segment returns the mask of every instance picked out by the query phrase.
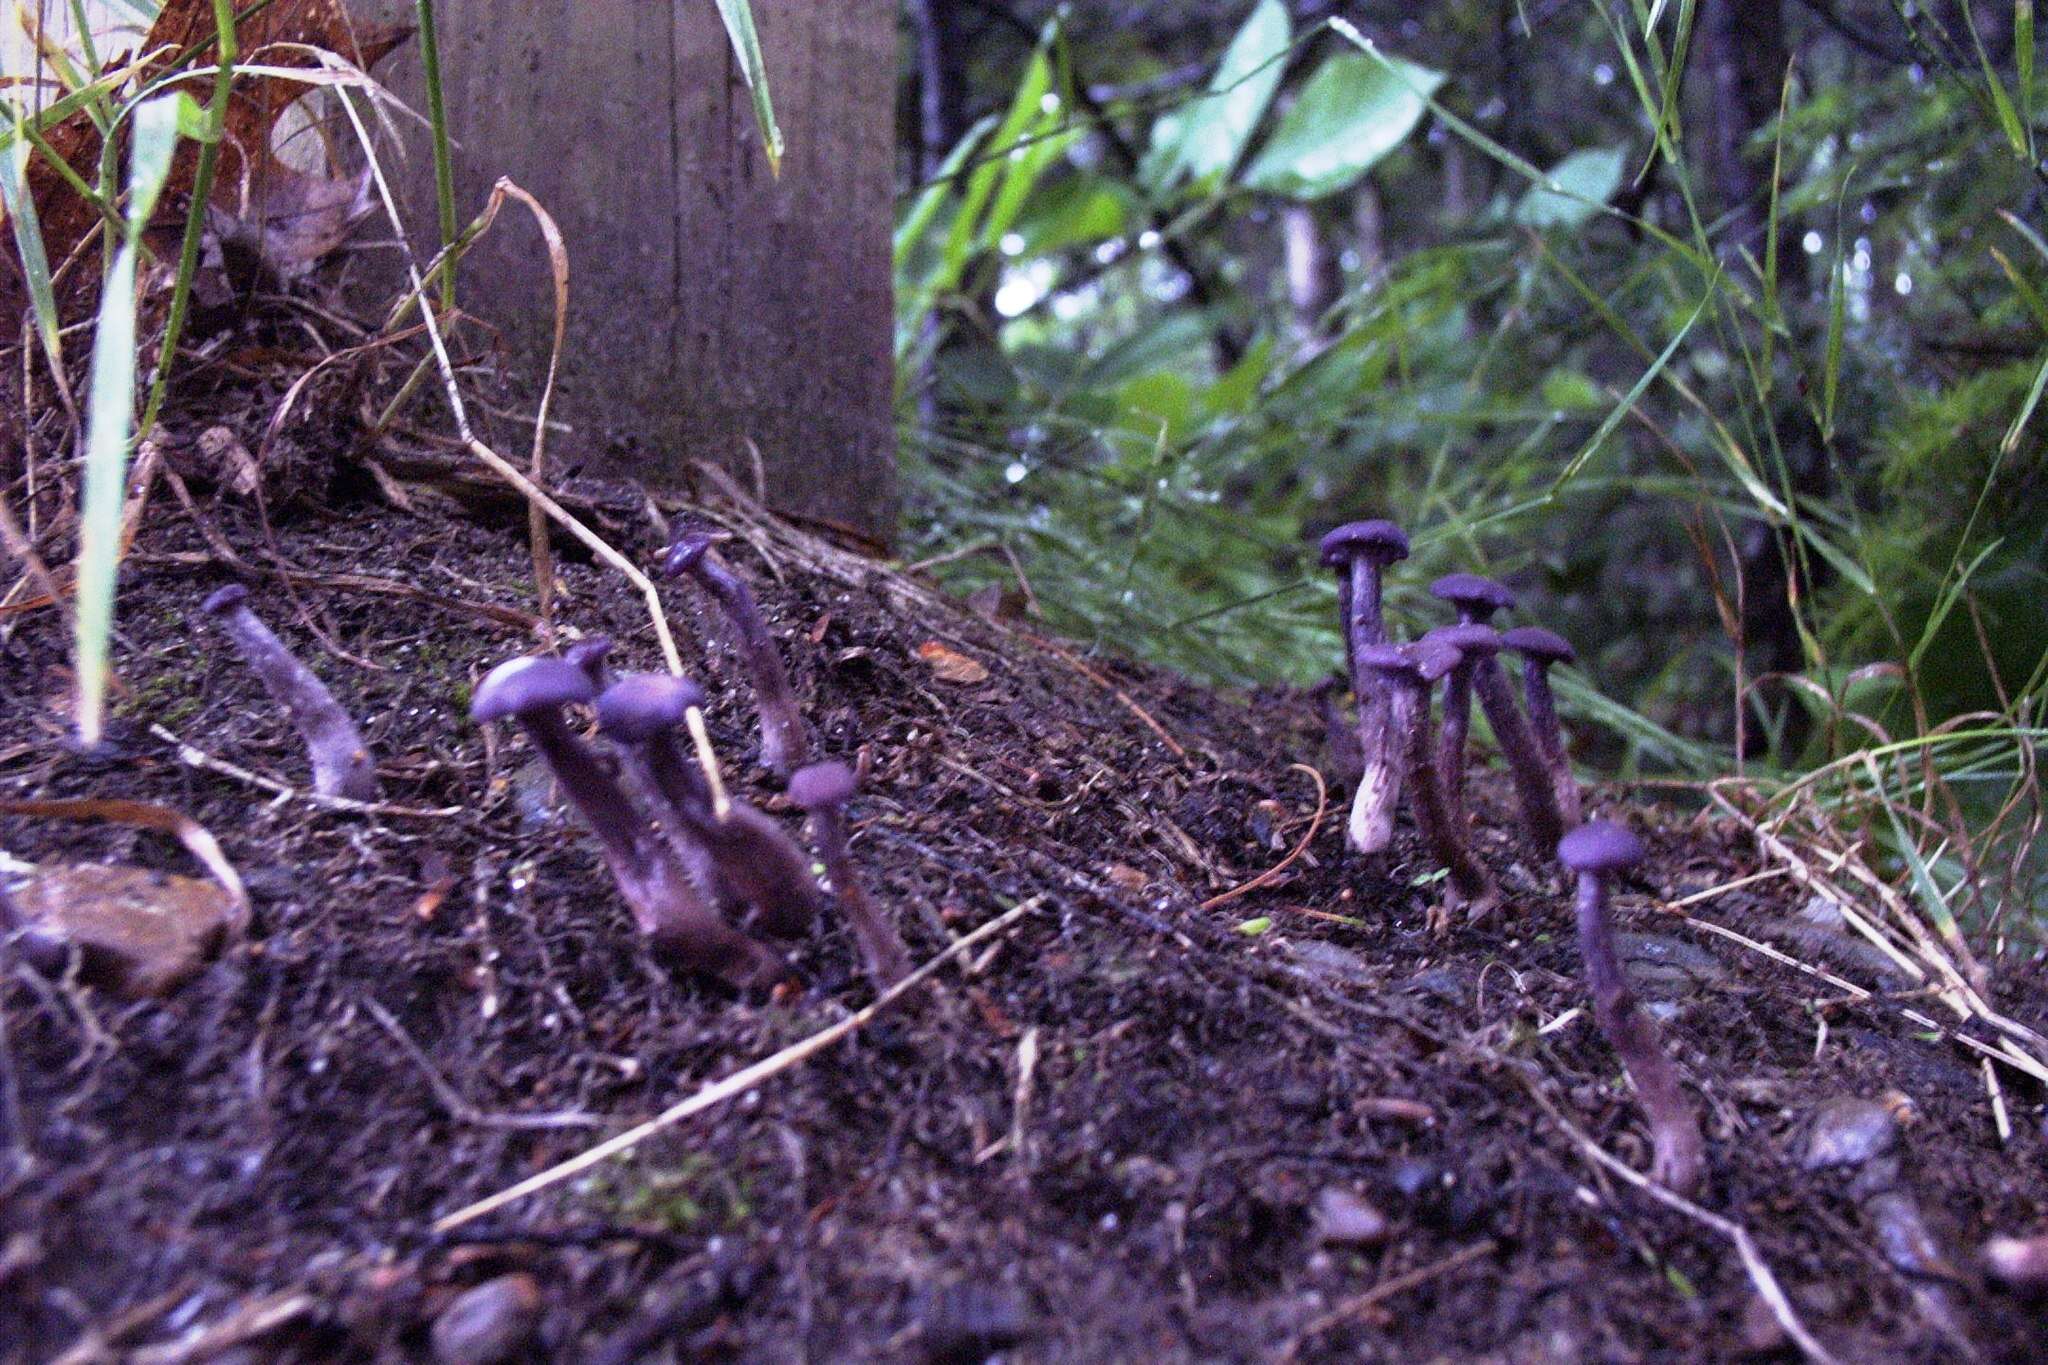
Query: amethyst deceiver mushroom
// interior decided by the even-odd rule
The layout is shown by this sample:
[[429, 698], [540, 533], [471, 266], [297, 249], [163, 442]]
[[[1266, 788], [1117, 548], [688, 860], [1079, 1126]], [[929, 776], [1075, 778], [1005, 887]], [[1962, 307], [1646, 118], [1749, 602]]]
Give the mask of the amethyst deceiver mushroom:
[[1505, 758], [1530, 839], [1537, 848], [1547, 853], [1564, 833], [1565, 826], [1559, 813], [1547, 763], [1514, 700], [1496, 656], [1502, 647], [1501, 635], [1490, 626], [1472, 623], [1438, 628], [1422, 636], [1423, 642], [1436, 641], [1456, 649], [1462, 658], [1457, 671], [1465, 673]]
[[1676, 1067], [1662, 1048], [1656, 1024], [1634, 997], [1616, 956], [1609, 917], [1608, 886], [1613, 876], [1637, 865], [1644, 855], [1644, 847], [1633, 833], [1609, 821], [1593, 821], [1564, 836], [1557, 846], [1557, 858], [1578, 877], [1576, 911], [1578, 936], [1597, 1024], [1627, 1069], [1650, 1125], [1653, 1143], [1652, 1178], [1681, 1194], [1695, 1188], [1704, 1171], [1704, 1141], [1694, 1112], [1681, 1088]]
[[688, 872], [611, 774], [575, 735], [561, 713], [564, 706], [591, 701], [595, 689], [585, 671], [561, 659], [528, 656], [503, 663], [486, 676], [474, 693], [471, 716], [480, 723], [509, 717], [517, 721], [549, 767], [563, 791], [597, 839], [606, 862], [637, 923], [658, 950], [688, 970], [719, 978], [740, 991], [767, 987], [786, 976], [783, 962], [770, 950], [725, 922], [692, 882]]
[[850, 857], [845, 807], [857, 787], [855, 772], [843, 762], [826, 761], [799, 768], [791, 777], [786, 793], [791, 802], [808, 813], [814, 841], [823, 860], [834, 894], [851, 925], [870, 976], [884, 990], [910, 974], [909, 953], [901, 937], [866, 894]]
[[611, 682], [611, 674], [607, 661], [614, 647], [613, 639], [605, 634], [577, 640], [562, 651], [563, 660], [582, 670], [590, 680], [594, 688], [603, 689]]
[[1323, 536], [1319, 547], [1322, 566], [1337, 570], [1340, 613], [1347, 663], [1359, 716], [1359, 743], [1362, 771], [1347, 824], [1347, 843], [1359, 853], [1372, 854], [1383, 851], [1391, 841], [1393, 812], [1399, 796], [1401, 763], [1397, 741], [1389, 734], [1388, 705], [1376, 678], [1357, 663], [1359, 649], [1386, 643], [1382, 602], [1382, 574], [1386, 567], [1409, 556], [1409, 541], [1403, 530], [1389, 520], [1368, 520], [1341, 525]]
[[248, 588], [234, 583], [211, 593], [201, 608], [225, 633], [274, 701], [285, 708], [309, 751], [316, 793], [372, 803], [382, 794], [373, 763], [355, 723], [318, 677], [291, 653], [279, 637], [257, 617], [248, 604]]
[[752, 594], [743, 582], [709, 553], [714, 540], [705, 533], [689, 533], [676, 540], [663, 555], [663, 573], [670, 578], [686, 576], [710, 594], [732, 625], [743, 662], [755, 690], [762, 737], [760, 762], [770, 771], [783, 776], [804, 762], [809, 742], [780, 654], [768, 632]]
[[1556, 664], [1575, 664], [1577, 657], [1572, 645], [1557, 633], [1541, 627], [1519, 627], [1502, 633], [1502, 645], [1522, 656], [1524, 697], [1529, 727], [1548, 767], [1560, 818], [1568, 829], [1582, 821], [1582, 800], [1578, 784], [1572, 773], [1547, 669]]
[[759, 927], [778, 937], [795, 937], [806, 931], [821, 907], [822, 898], [804, 853], [771, 818], [745, 803], [731, 802], [722, 817], [715, 811], [707, 781], [675, 740], [675, 731], [703, 700], [702, 690], [689, 680], [662, 674], [638, 674], [620, 678], [596, 700], [600, 730], [616, 744], [630, 769], [662, 801], [666, 827], [678, 844], [694, 844], [702, 851], [689, 859], [713, 894], [732, 894], [752, 908]]
[[[1447, 678], [1438, 745], [1438, 765], [1453, 818], [1465, 819], [1464, 795], [1466, 747], [1471, 711], [1471, 659]], [[1430, 594], [1455, 608], [1459, 625], [1488, 624], [1496, 613], [1513, 608], [1516, 595], [1502, 583], [1480, 575], [1460, 572], [1439, 577], [1429, 587]]]
[[1426, 640], [1411, 646], [1369, 645], [1359, 649], [1355, 662], [1388, 699], [1388, 737], [1400, 750], [1410, 802], [1420, 831], [1447, 873], [1455, 899], [1464, 903], [1473, 918], [1490, 916], [1498, 904], [1498, 891], [1490, 874], [1466, 842], [1462, 831], [1451, 818], [1433, 762], [1429, 697], [1433, 685], [1455, 667], [1459, 657], [1455, 648]]

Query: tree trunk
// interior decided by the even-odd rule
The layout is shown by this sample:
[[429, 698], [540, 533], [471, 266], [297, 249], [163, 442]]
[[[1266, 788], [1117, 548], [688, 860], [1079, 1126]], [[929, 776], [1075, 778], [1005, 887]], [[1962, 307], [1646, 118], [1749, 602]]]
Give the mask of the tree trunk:
[[[896, 521], [890, 256], [897, 14], [884, 0], [753, 0], [772, 98], [788, 146], [779, 178], [771, 177], [750, 99], [713, 0], [661, 4], [536, 6], [499, 0], [441, 0], [438, 27], [456, 169], [458, 219], [469, 220], [502, 174], [534, 194], [560, 224], [570, 257], [570, 314], [556, 414], [574, 430], [549, 442], [556, 457], [670, 486], [687, 480], [693, 461], [717, 462], [751, 490], [757, 477], [769, 506], [887, 544]], [[547, 259], [536, 230], [509, 211], [464, 263], [460, 294], [464, 307], [505, 330], [514, 372], [538, 391], [553, 323]], [[408, 208], [422, 259], [435, 239], [430, 156], [423, 136], [414, 142]], [[424, 109], [416, 54], [392, 79], [414, 108]], [[398, 18], [414, 7], [386, 0], [379, 8]]]

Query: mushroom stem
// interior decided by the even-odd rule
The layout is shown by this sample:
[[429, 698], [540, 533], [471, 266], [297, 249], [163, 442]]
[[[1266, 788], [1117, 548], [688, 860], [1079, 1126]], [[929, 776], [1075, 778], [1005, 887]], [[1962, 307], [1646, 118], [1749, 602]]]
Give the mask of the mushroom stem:
[[804, 767], [792, 775], [787, 792], [790, 800], [809, 814], [813, 837], [825, 864], [834, 893], [857, 938], [868, 972], [879, 987], [887, 988], [909, 974], [909, 953], [896, 929], [868, 898], [850, 858], [845, 806], [855, 790], [856, 776], [846, 764], [829, 760]]
[[1470, 677], [1482, 709], [1507, 762], [1530, 839], [1546, 853], [1554, 847], [1565, 831], [1546, 763], [1511, 696], [1497, 658], [1483, 657], [1475, 660]]
[[[1697, 1119], [1682, 1090], [1675, 1065], [1663, 1049], [1655, 1021], [1643, 1010], [1627, 983], [1614, 949], [1608, 903], [1608, 877], [1620, 861], [1585, 863], [1572, 857], [1569, 837], [1558, 852], [1568, 867], [1579, 861], [1576, 912], [1578, 937], [1597, 1024], [1620, 1058], [1636, 1090], [1651, 1129], [1653, 1148], [1652, 1177], [1680, 1194], [1695, 1188], [1704, 1169], [1704, 1143]], [[1594, 839], [1630, 838], [1617, 827], [1600, 822], [1573, 832]]]
[[355, 723], [324, 685], [247, 606], [247, 588], [233, 584], [210, 595], [201, 610], [218, 624], [275, 702], [285, 708], [309, 751], [316, 793], [367, 802], [377, 801], [382, 794], [372, 761]]
[[638, 816], [622, 788], [575, 736], [557, 710], [545, 709], [523, 713], [518, 719], [571, 801], [595, 834], [608, 865], [642, 932], [691, 969], [719, 977], [740, 990], [772, 985], [786, 973], [780, 958], [724, 921], [699, 893], [685, 870]]
[[1564, 748], [1562, 731], [1547, 673], [1547, 663], [1534, 656], [1525, 656], [1523, 664], [1524, 693], [1530, 729], [1549, 771], [1558, 813], [1565, 828], [1576, 827], [1583, 819], [1582, 795]]
[[1443, 784], [1446, 804], [1454, 821], [1462, 827], [1468, 820], [1464, 797], [1466, 769], [1465, 755], [1469, 732], [1472, 692], [1472, 670], [1477, 660], [1467, 657], [1446, 677], [1437, 751], [1437, 766]]
[[741, 658], [755, 690], [762, 737], [761, 764], [770, 771], [783, 776], [804, 762], [809, 742], [784, 665], [750, 591], [738, 577], [710, 556], [711, 537], [695, 532], [678, 539], [664, 557], [664, 571], [669, 577], [687, 575], [714, 598], [734, 629]]
[[1454, 820], [1434, 766], [1431, 749], [1427, 686], [1419, 680], [1413, 683], [1397, 682], [1391, 689], [1392, 730], [1401, 737], [1405, 756], [1406, 778], [1417, 823], [1438, 860], [1445, 866], [1451, 886], [1474, 918], [1484, 918], [1498, 906], [1498, 891], [1490, 873], [1473, 853]]

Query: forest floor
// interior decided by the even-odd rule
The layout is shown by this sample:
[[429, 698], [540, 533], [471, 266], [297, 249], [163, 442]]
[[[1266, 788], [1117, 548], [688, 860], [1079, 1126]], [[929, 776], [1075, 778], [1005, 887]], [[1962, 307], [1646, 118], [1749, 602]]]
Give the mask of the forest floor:
[[[1623, 1175], [1648, 1163], [1641, 1114], [1586, 1008], [1564, 886], [1517, 845], [1501, 785], [1477, 779], [1482, 843], [1510, 903], [1501, 927], [1428, 931], [1432, 869], [1404, 822], [1394, 855], [1365, 865], [1342, 850], [1343, 804], [1318, 718], [1298, 694], [1218, 695], [992, 618], [729, 499], [698, 506], [763, 602], [823, 751], [870, 764], [854, 813], [857, 863], [922, 960], [1021, 906], [1010, 920], [847, 1040], [649, 1138], [621, 1158], [452, 1229], [436, 1221], [831, 1025], [873, 998], [841, 926], [793, 946], [802, 988], [747, 1002], [666, 975], [643, 950], [586, 834], [552, 804], [521, 740], [468, 722], [468, 690], [488, 666], [532, 648], [533, 574], [520, 507], [458, 510], [417, 485], [376, 487], [340, 455], [302, 465], [264, 518], [228, 485], [150, 503], [123, 575], [114, 740], [89, 758], [67, 744], [68, 634], [47, 608], [0, 619], [0, 799], [131, 799], [174, 808], [210, 830], [250, 888], [248, 929], [170, 997], [132, 1002], [0, 962], [0, 1117], [12, 1146], [0, 1182], [0, 1357], [8, 1361], [489, 1359], [494, 1332], [515, 1359], [1604, 1360], [1797, 1356], [1758, 1283], [1782, 1285], [1789, 1314], [1839, 1359], [2038, 1360], [2045, 1306], [1985, 1284], [1975, 1248], [2048, 1223], [2043, 1095], [2008, 1071], [2003, 1142], [1976, 1055], [1917, 1022], [1857, 940], [1816, 920], [1810, 894], [1734, 823], [1597, 788], [1593, 808], [1642, 832], [1653, 854], [1618, 897], [1627, 958], [1706, 1117], [1712, 1170], [1696, 1210], [1664, 1203]], [[230, 574], [234, 555], [269, 617], [366, 724], [390, 806], [371, 814], [314, 804], [295, 736], [195, 610]], [[669, 592], [687, 666], [715, 691], [710, 728], [737, 787], [797, 832], [799, 823], [757, 767], [746, 689], [688, 593]], [[200, 875], [162, 832], [0, 814], [0, 848], [28, 863], [111, 862]], [[644, 602], [621, 576], [558, 538], [562, 626], [616, 637], [625, 668], [659, 664]], [[662, 542], [636, 491], [587, 483], [579, 507], [643, 565]], [[1994, 977], [1996, 1003], [2023, 1023], [2048, 1028], [2048, 973], [2008, 960]], [[1761, 943], [1880, 991], [1863, 1000], [1751, 946]], [[258, 448], [265, 410], [221, 419]], [[171, 469], [196, 447], [196, 428], [167, 438]], [[1843, 1162], [1812, 1169], [1816, 1125]]]

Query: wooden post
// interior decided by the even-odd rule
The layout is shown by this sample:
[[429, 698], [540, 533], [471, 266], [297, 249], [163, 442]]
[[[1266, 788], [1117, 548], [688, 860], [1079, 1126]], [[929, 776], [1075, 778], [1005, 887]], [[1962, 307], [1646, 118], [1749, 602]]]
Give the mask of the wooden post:
[[[752, 0], [774, 103], [788, 145], [779, 180], [770, 175], [750, 99], [713, 0], [595, 5], [443, 0], [435, 10], [455, 159], [458, 218], [467, 221], [502, 174], [535, 195], [560, 223], [571, 259], [571, 313], [557, 411], [574, 433], [550, 438], [558, 458], [671, 486], [687, 479], [692, 461], [717, 462], [751, 490], [758, 479], [768, 505], [790, 515], [837, 524], [880, 544], [892, 539], [896, 512], [890, 251], [893, 192], [895, 8], [883, 0]], [[460, 303], [506, 331], [515, 373], [537, 393], [551, 327], [550, 279], [540, 234], [511, 207], [462, 268]], [[414, 247], [424, 260], [436, 241], [429, 138], [412, 137], [408, 203]], [[412, 107], [425, 110], [416, 50], [392, 58], [387, 76]], [[383, 0], [350, 8], [366, 21], [403, 19], [412, 4]]]

